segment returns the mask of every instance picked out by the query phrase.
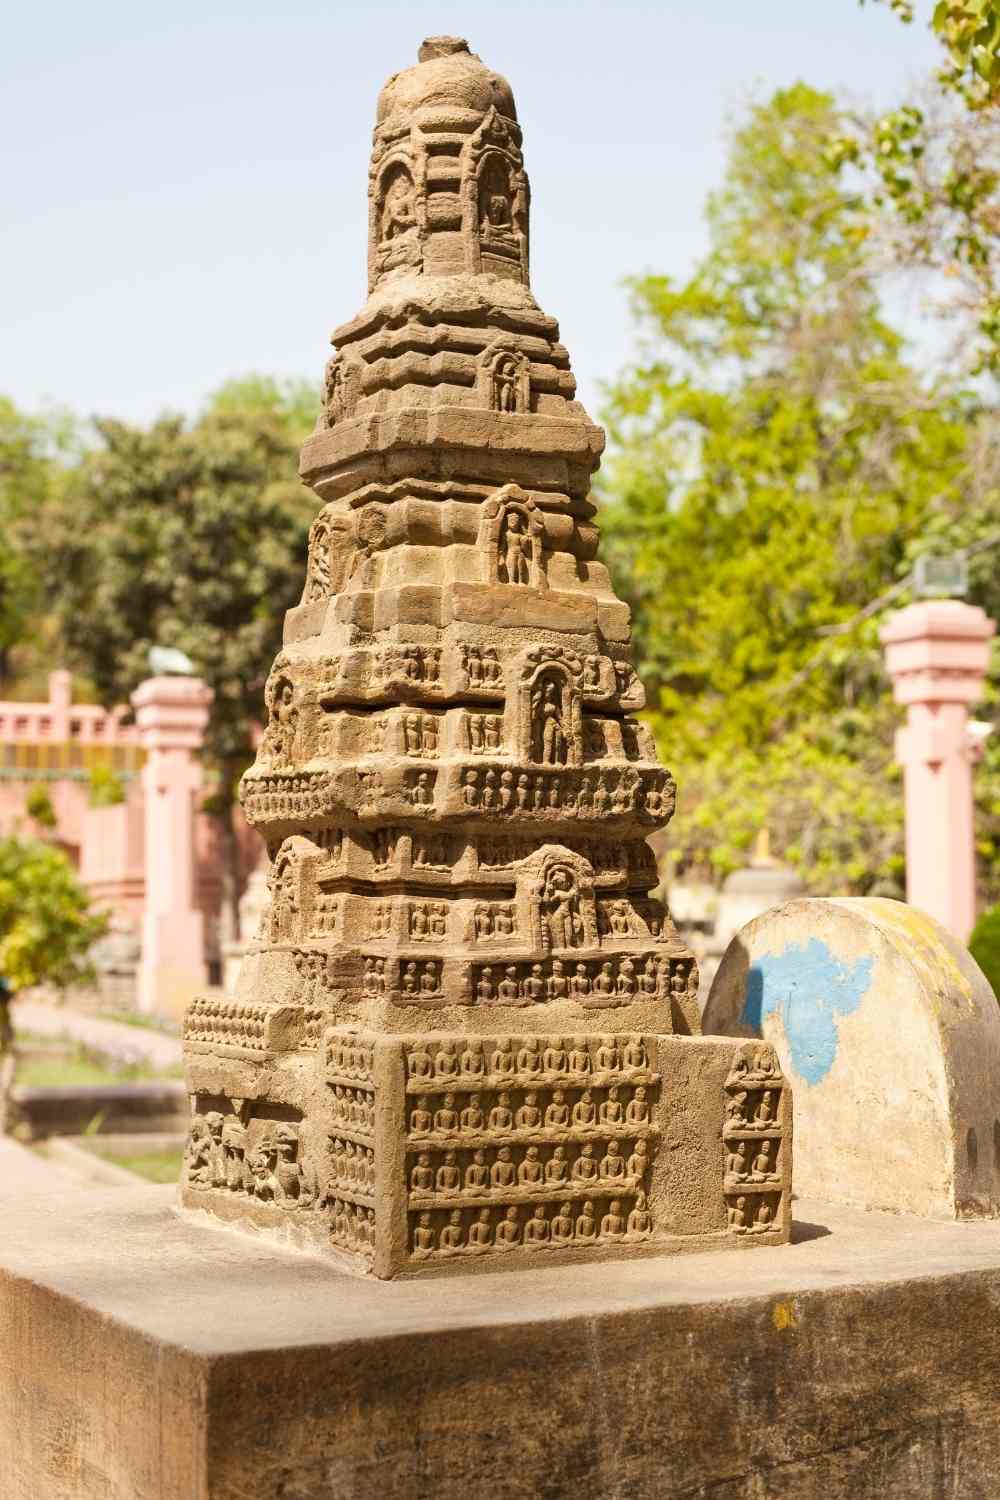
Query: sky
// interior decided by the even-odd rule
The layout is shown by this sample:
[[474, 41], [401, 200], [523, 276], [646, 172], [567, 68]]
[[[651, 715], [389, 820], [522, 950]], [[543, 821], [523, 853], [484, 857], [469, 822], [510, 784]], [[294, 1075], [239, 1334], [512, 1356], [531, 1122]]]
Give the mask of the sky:
[[799, 79], [890, 107], [939, 60], [921, 3], [916, 24], [906, 28], [883, 6], [844, 0], [537, 0], [337, 3], [188, 0], [57, 0], [16, 7], [5, 24], [0, 66], [0, 390], [29, 411], [48, 404], [146, 422], [164, 409], [191, 412], [226, 379], [255, 371], [320, 380], [332, 327], [353, 317], [365, 300], [367, 166], [376, 95], [386, 76], [412, 64], [424, 35], [459, 34], [514, 86], [532, 190], [532, 285], [541, 307], [559, 319], [586, 405], [597, 412], [601, 381], [615, 377], [636, 345], [622, 279], [651, 269], [682, 277], [705, 247], [703, 201], [723, 173], [728, 123], [747, 100]]

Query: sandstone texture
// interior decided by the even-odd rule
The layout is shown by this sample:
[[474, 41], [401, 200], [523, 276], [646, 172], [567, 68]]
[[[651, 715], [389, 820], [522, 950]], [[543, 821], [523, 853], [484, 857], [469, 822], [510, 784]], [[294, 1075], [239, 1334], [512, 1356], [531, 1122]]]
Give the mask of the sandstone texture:
[[425, 41], [417, 64], [390, 78], [379, 98], [369, 178], [369, 298], [361, 314], [335, 332], [318, 429], [302, 450], [301, 473], [322, 504], [311, 531], [306, 582], [266, 688], [267, 730], [242, 786], [243, 809], [268, 846], [268, 902], [231, 1000], [197, 999], [186, 1016], [185, 1061], [194, 1118], [181, 1191], [186, 1209], [327, 1251], [380, 1278], [530, 1262], [540, 1254], [560, 1263], [710, 1245], [735, 1248], [787, 1240], [791, 1170], [790, 1101], [771, 1048], [698, 1039], [697, 964], [653, 892], [658, 876], [646, 836], [671, 818], [675, 787], [637, 713], [645, 700], [630, 657], [629, 616], [600, 560], [589, 487], [605, 438], [582, 409], [556, 322], [537, 306], [529, 286], [529, 193], [512, 90], [458, 38]]
[[481, 1491], [502, 1500], [588, 1495], [600, 1500], [992, 1500], [998, 1492], [997, 1426], [1000, 1421], [1000, 1254], [994, 1225], [947, 1223], [838, 1209], [798, 1200], [794, 1243], [738, 1257], [715, 1254], [579, 1265], [571, 1278], [541, 1259], [523, 1275], [456, 1275], [418, 1282], [364, 1283], [321, 1257], [291, 1253], [222, 1229], [208, 1232], [170, 1212], [170, 1188], [70, 1190], [40, 1198], [21, 1186], [5, 1200], [0, 1257], [0, 1404], [0, 1493], [7, 1500], [387, 1500], [462, 1500]]
[[769, 911], [743, 928], [730, 944], [711, 989], [704, 1016], [706, 1031], [767, 1040], [774, 1046], [796, 1099], [796, 1190], [831, 1202], [940, 1217], [973, 1218], [1000, 1214], [1000, 1009], [991, 987], [965, 947], [934, 919], [902, 902], [878, 899], [799, 899]]

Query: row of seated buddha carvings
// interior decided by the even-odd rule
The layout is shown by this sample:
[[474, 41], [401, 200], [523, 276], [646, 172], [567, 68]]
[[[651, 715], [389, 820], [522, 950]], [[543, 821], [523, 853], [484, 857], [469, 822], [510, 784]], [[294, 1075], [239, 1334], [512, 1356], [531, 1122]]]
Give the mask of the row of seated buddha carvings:
[[660, 899], [648, 835], [671, 818], [675, 787], [641, 718], [644, 696], [631, 659], [629, 616], [600, 560], [589, 486], [604, 440], [579, 403], [556, 323], [539, 309], [528, 284], [528, 189], [511, 89], [455, 38], [425, 42], [418, 65], [390, 78], [380, 97], [370, 179], [369, 300], [359, 317], [336, 332], [317, 431], [304, 447], [300, 472], [319, 498], [301, 603], [287, 613], [283, 645], [266, 686], [267, 729], [240, 791], [246, 815], [268, 847], [269, 902], [231, 998], [199, 997], [186, 1018], [184, 1055], [194, 1117], [181, 1190], [185, 1208], [325, 1249], [348, 1269], [384, 1278], [517, 1263], [540, 1251], [566, 1265], [582, 1258], [783, 1242], [789, 1234], [790, 1100], [771, 1051], [700, 1036], [697, 966]]

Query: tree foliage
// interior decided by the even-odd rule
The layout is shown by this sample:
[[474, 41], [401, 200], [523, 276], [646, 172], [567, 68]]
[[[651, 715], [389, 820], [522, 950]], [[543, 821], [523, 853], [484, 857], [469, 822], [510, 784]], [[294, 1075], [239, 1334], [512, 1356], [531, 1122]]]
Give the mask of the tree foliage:
[[[944, 48], [944, 63], [931, 87], [875, 119], [855, 112], [829, 144], [830, 163], [860, 175], [864, 189], [857, 231], [871, 237], [871, 248], [900, 270], [921, 275], [923, 297], [948, 323], [952, 334], [945, 356], [954, 366], [957, 352], [972, 373], [1000, 371], [1000, 0], [938, 0], [930, 21]], [[889, 0], [892, 7], [907, 24], [915, 18], [912, 0]]]
[[64, 417], [30, 416], [18, 410], [10, 400], [0, 396], [0, 657], [25, 634], [27, 621], [39, 604], [38, 574], [32, 559], [29, 533], [48, 500], [59, 473], [57, 455], [69, 436]]
[[15, 990], [43, 984], [64, 988], [92, 978], [87, 955], [92, 944], [106, 931], [107, 919], [103, 914], [93, 912], [65, 854], [45, 842], [7, 837], [0, 839], [0, 972]]
[[[970, 108], [983, 108], [1000, 100], [1000, 3], [996, 0], [935, 0], [930, 23], [942, 45], [946, 56], [938, 77], [942, 85], [959, 95]], [[911, 24], [915, 16], [914, 0], [885, 0], [905, 24]]]
[[922, 551], [984, 536], [996, 514], [998, 473], [994, 414], [981, 395], [929, 383], [907, 360], [904, 341], [883, 315], [878, 278], [858, 225], [859, 200], [849, 181], [829, 168], [828, 145], [844, 124], [833, 98], [798, 84], [755, 107], [734, 134], [726, 181], [709, 203], [710, 251], [685, 284], [650, 275], [629, 283], [642, 340], [639, 358], [607, 392], [613, 453], [604, 479], [602, 523], [617, 581], [635, 609], [636, 638], [655, 728], [681, 789], [671, 844], [679, 861], [721, 874], [740, 862], [762, 823], [816, 890], [898, 890], [902, 873], [901, 794], [892, 756], [892, 711], [876, 631], [885, 606], [904, 602], [912, 559]]
[[280, 644], [283, 614], [301, 592], [309, 524], [317, 506], [294, 477], [304, 418], [302, 390], [255, 377], [223, 388], [194, 423], [168, 415], [144, 427], [104, 418], [95, 423], [97, 438], [47, 509], [39, 561], [67, 650], [107, 704], [122, 703], [149, 672], [149, 650], [155, 644], [181, 648], [214, 693], [205, 748], [220, 773], [220, 791], [213, 803], [227, 829], [231, 868], [236, 856], [230, 816], [236, 783], [252, 752], [253, 725], [260, 718], [264, 680]]

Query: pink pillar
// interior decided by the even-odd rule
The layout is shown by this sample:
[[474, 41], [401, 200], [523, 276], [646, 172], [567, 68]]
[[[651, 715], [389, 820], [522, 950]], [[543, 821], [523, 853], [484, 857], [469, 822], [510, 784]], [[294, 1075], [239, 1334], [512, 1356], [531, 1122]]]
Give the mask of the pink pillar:
[[205, 983], [203, 915], [195, 903], [194, 825], [197, 795], [202, 785], [202, 770], [196, 754], [202, 747], [212, 693], [200, 680], [181, 676], [161, 676], [144, 681], [132, 696], [140, 742], [147, 756], [143, 771], [145, 836], [145, 900], [138, 993], [140, 1009], [179, 1016], [199, 987]]
[[52, 720], [51, 739], [57, 743], [68, 743], [71, 737], [70, 726], [70, 719], [72, 704], [72, 677], [70, 671], [63, 669], [56, 669], [48, 675], [48, 689]]
[[981, 698], [995, 624], [977, 607], [953, 600], [933, 599], [911, 605], [893, 615], [881, 629], [888, 671], [893, 680], [896, 701], [907, 706], [907, 724], [897, 732], [896, 758], [904, 768], [907, 900], [950, 929], [963, 942], [967, 942], [976, 918], [972, 773], [977, 747], [969, 733], [968, 706]]

